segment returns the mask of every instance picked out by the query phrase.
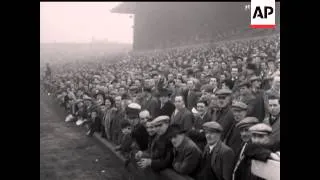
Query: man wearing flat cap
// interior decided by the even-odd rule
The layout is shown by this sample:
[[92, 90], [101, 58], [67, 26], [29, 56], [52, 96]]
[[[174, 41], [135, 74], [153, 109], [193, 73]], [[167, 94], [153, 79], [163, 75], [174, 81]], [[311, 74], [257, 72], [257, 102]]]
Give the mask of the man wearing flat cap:
[[245, 154], [244, 153], [247, 146], [251, 139], [251, 135], [249, 131], [249, 128], [254, 125], [260, 122], [259, 121], [258, 119], [254, 117], [246, 117], [236, 124], [236, 126], [240, 131], [241, 138], [242, 140], [241, 146], [239, 150], [234, 153], [236, 153], [236, 157], [235, 166], [232, 175], [232, 180], [246, 180], [251, 179], [251, 161], [249, 161], [245, 158]]
[[170, 117], [171, 117], [171, 116], [175, 109], [175, 106], [171, 101], [170, 95], [171, 97], [171, 91], [165, 88], [159, 90], [159, 98], [161, 103], [159, 115], [166, 115]]
[[169, 116], [157, 116], [152, 122], [153, 126], [155, 126], [156, 135], [153, 140], [150, 149], [150, 158], [143, 158], [138, 162], [137, 163], [139, 167], [144, 169], [145, 168], [149, 167], [153, 170], [157, 172], [171, 167], [173, 155], [172, 148], [173, 148], [171, 143], [167, 135], [167, 130], [169, 126], [170, 118]]
[[[212, 117], [212, 121], [216, 121], [217, 122], [221, 125], [223, 129], [229, 130], [231, 127], [234, 121], [233, 112], [232, 114], [231, 107], [231, 99], [232, 91], [227, 89], [221, 89], [217, 91], [216, 95], [218, 98], [218, 107], [217, 109], [213, 111]], [[223, 131], [221, 135], [221, 139], [223, 142], [226, 136], [227, 132], [227, 131]]]
[[170, 140], [173, 146], [173, 159], [172, 166], [175, 171], [183, 175], [188, 175], [192, 177], [194, 176], [201, 159], [201, 151], [197, 145], [188, 137], [185, 134], [186, 131], [181, 128], [180, 126], [175, 124], [175, 125], [170, 126], [168, 129], [168, 137]]
[[266, 107], [265, 106], [264, 96], [262, 92], [258, 94], [255, 96], [251, 88], [251, 86], [250, 82], [246, 81], [243, 82], [239, 84], [239, 92], [240, 94], [238, 98], [237, 99], [247, 104], [248, 105], [247, 116], [252, 116], [258, 118], [261, 123], [264, 120]]
[[160, 111], [160, 101], [153, 95], [152, 94], [151, 87], [145, 87], [144, 90], [145, 96], [142, 101], [141, 104], [143, 110], [146, 109], [150, 112], [151, 117], [154, 118], [158, 116]]
[[247, 104], [244, 103], [240, 101], [233, 101], [232, 103], [232, 107], [231, 107], [234, 118], [234, 121], [230, 129], [227, 130], [226, 137], [224, 141], [226, 145], [228, 145], [236, 153], [241, 146], [242, 141], [240, 136], [240, 132], [239, 128], [236, 127], [236, 124], [246, 117], [247, 111]]
[[224, 130], [219, 123], [212, 121], [214, 122], [207, 122], [203, 124], [203, 127], [207, 141], [207, 144], [204, 151], [202, 155], [202, 161], [195, 179], [198, 180], [209, 180], [216, 179], [231, 180], [233, 167], [234, 167], [234, 160], [235, 156], [233, 150], [221, 141], [221, 135]]

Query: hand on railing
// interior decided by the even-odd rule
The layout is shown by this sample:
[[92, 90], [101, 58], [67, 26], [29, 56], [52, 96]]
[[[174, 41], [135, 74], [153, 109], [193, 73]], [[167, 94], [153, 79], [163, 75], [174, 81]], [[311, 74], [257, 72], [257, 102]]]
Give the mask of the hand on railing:
[[280, 161], [280, 152], [276, 152], [278, 153], [271, 153], [270, 156], [271, 159], [276, 161]]

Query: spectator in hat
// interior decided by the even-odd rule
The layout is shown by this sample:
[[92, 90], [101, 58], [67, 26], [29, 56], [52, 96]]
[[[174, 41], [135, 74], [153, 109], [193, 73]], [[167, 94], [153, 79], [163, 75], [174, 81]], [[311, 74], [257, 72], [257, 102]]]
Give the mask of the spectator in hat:
[[142, 108], [143, 109], [147, 109], [149, 111], [152, 118], [157, 117], [160, 111], [160, 103], [158, 99], [151, 93], [151, 89], [150, 87], [146, 87], [145, 89], [144, 87], [145, 96], [141, 104]]
[[254, 117], [246, 117], [236, 124], [236, 126], [240, 131], [241, 138], [242, 140], [241, 147], [238, 151], [234, 152], [236, 153], [236, 157], [235, 166], [233, 170], [232, 176], [232, 180], [241, 180], [254, 179], [252, 178], [251, 169], [251, 159], [245, 158], [245, 154], [244, 153], [248, 144], [249, 142], [250, 144], [251, 136], [249, 129], [250, 127], [260, 122], [259, 121], [258, 119]]
[[143, 158], [137, 163], [140, 168], [144, 168], [151, 167], [151, 169], [157, 172], [172, 167], [172, 157], [173, 159], [172, 145], [168, 138], [167, 134], [167, 130], [169, 126], [170, 117], [166, 116], [157, 116], [152, 122], [152, 123], [156, 128], [156, 135], [152, 143], [150, 148], [151, 156], [150, 158]]
[[268, 96], [268, 114], [264, 121], [262, 121], [272, 127], [272, 132], [270, 136], [271, 139], [276, 142], [280, 142], [280, 98], [274, 96], [270, 96], [269, 98]]
[[183, 92], [186, 108], [191, 111], [196, 105], [196, 103], [200, 97], [201, 96], [201, 92], [197, 92], [195, 88], [195, 84], [194, 81], [190, 80], [188, 80], [187, 83], [187, 90], [186, 90]]
[[160, 89], [159, 92], [159, 96], [160, 102], [161, 102], [159, 115], [161, 116], [164, 115], [171, 117], [172, 113], [174, 112], [175, 108], [174, 104], [171, 102], [170, 98], [171, 94], [170, 90], [166, 89]]
[[110, 117], [111, 113], [112, 110], [111, 110], [114, 106], [114, 101], [112, 97], [108, 96], [105, 99], [105, 104], [104, 102], [106, 110], [102, 119], [102, 129], [105, 129], [103, 130], [102, 130], [105, 135], [105, 137], [107, 140], [111, 140], [110, 128], [111, 122], [110, 120], [111, 116]]
[[242, 141], [240, 136], [240, 132], [239, 128], [236, 127], [236, 124], [246, 117], [247, 113], [247, 104], [244, 103], [240, 101], [233, 101], [232, 104], [232, 112], [234, 117], [234, 121], [230, 129], [227, 130], [226, 136], [224, 141], [226, 145], [227, 145], [235, 152], [239, 151], [238, 150], [241, 146]]
[[148, 148], [145, 150], [144, 151], [140, 150], [135, 153], [135, 158], [136, 160], [140, 160], [142, 158], [150, 158], [151, 156], [151, 145], [156, 135], [156, 127], [153, 125], [152, 120], [153, 119], [150, 119], [146, 122], [145, 127], [146, 125], [146, 129], [148, 133]]
[[182, 96], [176, 96], [175, 99], [175, 103], [174, 103], [176, 108], [171, 117], [171, 121], [170, 124], [177, 124], [181, 126], [184, 130], [191, 130], [193, 126], [194, 122], [194, 117], [191, 111], [186, 108], [184, 100]]
[[263, 93], [256, 94], [258, 95], [256, 96], [254, 95], [251, 88], [251, 84], [247, 81], [246, 81], [239, 84], [239, 89], [240, 95], [238, 99], [238, 100], [243, 102], [247, 104], [248, 105], [247, 116], [252, 116], [258, 118], [260, 122], [262, 122], [265, 116], [265, 104], [264, 97]]
[[254, 94], [255, 95], [259, 94], [261, 89], [261, 81], [260, 77], [254, 76], [253, 75], [250, 79], [251, 89]]
[[197, 104], [197, 109], [198, 113], [195, 116], [195, 122], [193, 127], [191, 131], [189, 131], [187, 135], [196, 143], [201, 150], [203, 150], [206, 144], [206, 141], [204, 132], [202, 126], [203, 124], [212, 120], [211, 114], [208, 108], [208, 104], [207, 101], [199, 100]]
[[[233, 113], [232, 113], [231, 109], [232, 97], [231, 98], [232, 93], [233, 92], [227, 89], [220, 89], [216, 94], [218, 98], [217, 105], [218, 105], [217, 109], [213, 111], [212, 117], [212, 121], [216, 121], [218, 123], [222, 126], [222, 128], [227, 130], [230, 129], [234, 121]], [[227, 131], [223, 131], [221, 135], [221, 140], [224, 141], [226, 134]]]
[[185, 134], [186, 131], [182, 129], [179, 125], [173, 125], [168, 128], [168, 137], [170, 140], [173, 146], [173, 159], [172, 166], [175, 171], [183, 175], [188, 175], [192, 177], [194, 176], [201, 159], [201, 151], [197, 145], [188, 137]]
[[120, 140], [121, 124], [124, 120], [124, 110], [121, 104], [122, 100], [121, 96], [117, 96], [116, 98], [115, 96], [115, 106], [111, 109], [110, 116], [110, 129], [107, 128], [107, 133], [110, 132], [112, 142], [118, 145], [120, 144]]
[[202, 159], [196, 176], [195, 177], [196, 180], [205, 180], [218, 179], [231, 180], [233, 167], [234, 167], [234, 160], [235, 156], [233, 150], [221, 141], [221, 137], [223, 130], [222, 126], [216, 122], [207, 122], [203, 124], [203, 127], [207, 141], [207, 144], [204, 151], [202, 155]]

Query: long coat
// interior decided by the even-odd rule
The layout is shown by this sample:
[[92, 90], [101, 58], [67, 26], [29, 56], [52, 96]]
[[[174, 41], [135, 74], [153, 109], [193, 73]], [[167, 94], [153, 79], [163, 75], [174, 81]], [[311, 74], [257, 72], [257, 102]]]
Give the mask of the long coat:
[[235, 120], [234, 119], [233, 113], [231, 111], [231, 106], [228, 106], [222, 109], [218, 109], [213, 111], [212, 117], [212, 121], [215, 121], [219, 123], [222, 127], [224, 131], [223, 132], [221, 136], [221, 139], [223, 142], [228, 131], [232, 126]]
[[154, 118], [158, 116], [160, 111], [160, 103], [158, 99], [155, 97], [153, 96], [149, 98], [144, 100], [141, 105], [141, 109], [144, 110], [144, 109], [148, 110], [151, 116], [152, 117]]
[[201, 92], [190, 91], [189, 93], [189, 90], [185, 90], [183, 93], [184, 98], [186, 106], [187, 109], [192, 110], [192, 108], [196, 106], [197, 100], [198, 102], [200, 95], [201, 97]]
[[234, 121], [234, 122], [230, 129], [228, 130], [224, 140], [225, 144], [231, 148], [234, 152], [237, 152], [241, 147], [242, 142], [243, 142], [241, 138], [240, 131], [236, 126], [235, 126], [237, 122]]
[[151, 164], [151, 168], [155, 171], [159, 171], [163, 170], [167, 168], [171, 168], [172, 167], [173, 153], [173, 148], [171, 143], [167, 136], [167, 133], [164, 134], [160, 136], [158, 134], [153, 140], [151, 146], [151, 160], [152, 158]]
[[263, 122], [271, 126], [272, 128], [272, 132], [270, 136], [270, 137], [273, 141], [277, 142], [279, 141], [280, 143], [280, 114], [279, 117], [274, 121], [276, 122], [270, 123], [270, 116], [266, 118]]
[[181, 144], [178, 148], [174, 148], [173, 152], [174, 156], [172, 164], [173, 165], [173, 169], [179, 173], [185, 175], [193, 175], [199, 164], [201, 159], [201, 152], [199, 148], [190, 138], [186, 137], [185, 137]]
[[[217, 178], [219, 180], [231, 180], [232, 178], [232, 172], [234, 167], [235, 155], [232, 149], [223, 143], [224, 142], [219, 141], [213, 149], [211, 153], [211, 169]], [[203, 154], [204, 157], [206, 153], [210, 147], [207, 145]]]
[[184, 108], [180, 110], [175, 114], [173, 113], [171, 117], [171, 123], [169, 124], [177, 124], [181, 126], [184, 130], [191, 130], [194, 124], [194, 117], [192, 113], [186, 108]]

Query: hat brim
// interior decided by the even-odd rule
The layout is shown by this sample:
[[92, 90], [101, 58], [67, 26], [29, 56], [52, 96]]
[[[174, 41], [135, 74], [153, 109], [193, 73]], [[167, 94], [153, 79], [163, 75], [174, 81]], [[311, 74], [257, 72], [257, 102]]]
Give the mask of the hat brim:
[[184, 130], [180, 130], [180, 131], [169, 132], [167, 135], [167, 136], [169, 139], [175, 137], [175, 136], [180, 134], [184, 134], [188, 131]]

